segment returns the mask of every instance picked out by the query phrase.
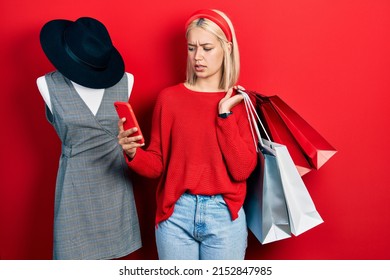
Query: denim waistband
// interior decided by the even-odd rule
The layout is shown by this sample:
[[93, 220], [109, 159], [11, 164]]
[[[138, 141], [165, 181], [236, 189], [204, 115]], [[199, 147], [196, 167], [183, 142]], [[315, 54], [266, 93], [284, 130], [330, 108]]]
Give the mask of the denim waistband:
[[197, 201], [203, 201], [211, 199], [223, 199], [223, 195], [222, 194], [210, 195], [192, 194], [187, 191], [184, 194], [183, 192], [183, 196], [187, 196], [192, 198]]

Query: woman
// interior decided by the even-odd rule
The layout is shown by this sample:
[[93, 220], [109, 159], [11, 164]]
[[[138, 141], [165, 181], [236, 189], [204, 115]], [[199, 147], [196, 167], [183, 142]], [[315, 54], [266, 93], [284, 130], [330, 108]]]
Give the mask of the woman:
[[186, 36], [188, 44], [187, 75], [186, 82], [164, 89], [157, 98], [152, 121], [151, 143], [147, 149], [138, 149], [143, 145], [136, 143], [142, 136], [132, 136], [136, 129], [123, 130], [124, 119], [119, 121], [119, 142], [125, 152], [128, 165], [133, 171], [150, 178], [161, 178], [157, 189], [156, 238], [159, 259], [244, 259], [247, 242], [247, 231], [245, 214], [242, 208], [246, 192], [246, 181], [256, 165], [256, 154], [242, 97], [234, 94], [233, 88], [239, 77], [239, 56], [237, 42], [232, 24], [225, 14], [216, 10], [200, 10], [190, 17], [186, 24]]

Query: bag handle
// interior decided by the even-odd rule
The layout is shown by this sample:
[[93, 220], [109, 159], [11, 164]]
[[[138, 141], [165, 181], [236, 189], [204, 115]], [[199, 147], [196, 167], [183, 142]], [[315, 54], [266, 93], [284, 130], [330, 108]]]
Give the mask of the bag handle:
[[264, 147], [264, 143], [261, 136], [257, 122], [258, 121], [268, 140], [271, 142], [271, 140], [259, 116], [249, 96], [245, 91], [238, 89], [238, 91], [244, 98], [244, 102], [251, 130], [252, 136], [255, 146], [255, 147], [258, 152], [258, 148], [257, 141], [255, 140], [255, 136], [254, 129], [257, 137], [262, 147]]

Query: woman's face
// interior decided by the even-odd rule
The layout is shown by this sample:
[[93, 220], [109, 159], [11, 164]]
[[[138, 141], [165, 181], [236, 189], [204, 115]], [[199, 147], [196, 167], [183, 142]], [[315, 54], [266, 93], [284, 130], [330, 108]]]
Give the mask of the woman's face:
[[224, 56], [224, 52], [219, 41], [216, 36], [209, 32], [201, 28], [196, 27], [189, 31], [187, 39], [188, 47], [188, 55], [189, 61], [198, 79], [203, 79], [214, 80], [219, 83], [222, 75], [222, 68]]

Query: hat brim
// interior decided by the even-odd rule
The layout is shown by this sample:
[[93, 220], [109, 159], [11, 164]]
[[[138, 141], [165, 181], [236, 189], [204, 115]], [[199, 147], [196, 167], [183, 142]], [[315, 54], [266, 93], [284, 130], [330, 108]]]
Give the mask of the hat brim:
[[40, 35], [40, 42], [44, 52], [54, 67], [66, 77], [72, 81], [83, 86], [91, 88], [107, 88], [117, 84], [124, 74], [124, 62], [119, 52], [114, 47], [112, 54], [112, 56], [106, 68], [99, 70], [92, 69], [88, 65], [84, 65], [72, 59], [65, 50], [63, 36], [64, 31], [73, 21], [58, 19], [46, 23], [41, 30]]

